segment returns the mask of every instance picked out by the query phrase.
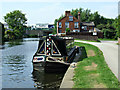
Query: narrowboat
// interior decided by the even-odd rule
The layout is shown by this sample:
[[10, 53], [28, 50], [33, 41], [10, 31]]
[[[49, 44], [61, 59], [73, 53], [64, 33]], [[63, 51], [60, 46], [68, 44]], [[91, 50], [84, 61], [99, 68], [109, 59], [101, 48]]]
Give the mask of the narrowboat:
[[78, 51], [76, 46], [74, 46], [74, 38], [72, 37], [67, 37], [51, 36], [45, 36], [47, 37], [42, 38], [44, 37], [40, 38], [37, 52], [35, 54], [33, 57], [33, 61], [32, 59], [33, 64], [33, 68], [37, 70], [45, 69], [43, 70], [46, 72], [65, 72], [69, 66], [70, 64], [71, 63], [72, 63], [75, 56]]

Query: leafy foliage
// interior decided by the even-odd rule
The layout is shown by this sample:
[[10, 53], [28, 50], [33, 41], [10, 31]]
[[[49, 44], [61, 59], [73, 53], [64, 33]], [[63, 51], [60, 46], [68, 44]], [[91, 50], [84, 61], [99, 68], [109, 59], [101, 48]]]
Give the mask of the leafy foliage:
[[[11, 35], [14, 35], [12, 36], [16, 39], [17, 38], [22, 38], [22, 34], [24, 33], [24, 27], [26, 23], [27, 19], [25, 16], [26, 15], [21, 12], [22, 11], [17, 10], [14, 10], [14, 11], [6, 14], [6, 16], [4, 16], [4, 19], [5, 21], [8, 25], [10, 29], [12, 29], [14, 30], [10, 32], [9, 30], [7, 33], [9, 32], [10, 39], [11, 37], [12, 39]], [[12, 33], [13, 33], [14, 34], [12, 34]]]
[[54, 34], [58, 33], [56, 32], [57, 30], [57, 22], [64, 17], [64, 15], [60, 15], [62, 16], [58, 19], [55, 19], [54, 24], [55, 27], [53, 31], [53, 35]]
[[70, 28], [66, 28], [66, 32], [70, 32]]

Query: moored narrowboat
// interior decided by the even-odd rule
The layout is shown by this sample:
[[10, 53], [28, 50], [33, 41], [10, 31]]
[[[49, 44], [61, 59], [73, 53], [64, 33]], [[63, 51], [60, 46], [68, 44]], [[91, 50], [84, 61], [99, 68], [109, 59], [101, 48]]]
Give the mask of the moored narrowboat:
[[40, 38], [37, 52], [35, 54], [33, 57], [32, 63], [33, 62], [34, 69], [39, 70], [39, 67], [43, 67], [43, 69], [47, 72], [65, 72], [69, 66], [72, 62], [77, 52], [77, 48], [78, 47], [74, 46], [74, 38], [72, 37], [66, 37], [50, 36], [46, 36], [48, 37]]

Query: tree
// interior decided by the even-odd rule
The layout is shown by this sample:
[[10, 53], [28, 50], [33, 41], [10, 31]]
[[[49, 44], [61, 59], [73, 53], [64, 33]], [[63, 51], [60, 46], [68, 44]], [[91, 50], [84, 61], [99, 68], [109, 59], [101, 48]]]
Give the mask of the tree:
[[100, 24], [96, 26], [98, 27], [97, 28], [101, 30], [106, 27], [105, 26], [104, 24]]
[[8, 30], [6, 31], [5, 32], [5, 39], [7, 39], [11, 40], [15, 38], [15, 36], [13, 32], [14, 31]]
[[54, 23], [54, 27], [55, 27], [53, 30], [53, 34], [56, 34], [57, 32], [57, 22], [65, 16], [66, 15], [60, 15], [62, 16], [58, 19], [55, 19]]
[[[6, 14], [6, 16], [4, 16], [4, 19], [5, 21], [8, 25], [10, 29], [13, 29], [13, 32], [16, 32], [16, 30], [20, 33], [22, 33], [19, 35], [22, 35], [24, 32], [24, 25], [26, 24], [27, 18], [25, 17], [25, 13], [24, 15], [21, 11], [17, 10], [14, 10], [14, 11]], [[19, 37], [23, 37], [21, 36], [19, 36]], [[15, 37], [17, 37], [16, 35]]]
[[111, 31], [113, 30], [108, 29], [104, 29], [102, 30], [104, 34], [104, 38], [113, 39], [115, 36], [115, 32]]

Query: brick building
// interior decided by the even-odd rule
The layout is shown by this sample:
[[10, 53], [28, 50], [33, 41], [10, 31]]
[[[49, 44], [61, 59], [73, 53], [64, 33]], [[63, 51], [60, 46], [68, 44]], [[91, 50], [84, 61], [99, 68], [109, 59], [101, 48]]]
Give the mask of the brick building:
[[78, 19], [74, 17], [74, 16], [70, 14], [70, 11], [65, 11], [65, 16], [57, 22], [57, 34], [65, 34], [66, 32], [66, 28], [69, 28], [70, 30], [70, 32], [82, 32], [86, 31], [84, 32], [89, 31], [94, 31], [94, 25], [95, 27], [94, 22], [88, 22], [90, 23], [86, 22], [81, 22], [80, 17], [80, 12], [78, 12]]

